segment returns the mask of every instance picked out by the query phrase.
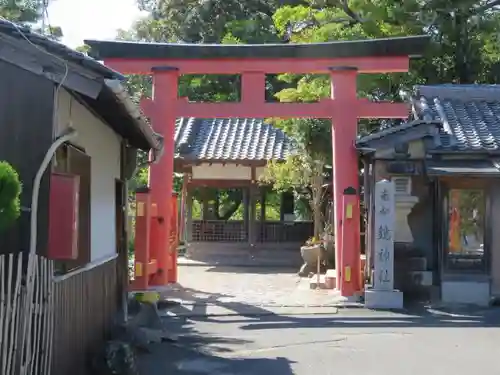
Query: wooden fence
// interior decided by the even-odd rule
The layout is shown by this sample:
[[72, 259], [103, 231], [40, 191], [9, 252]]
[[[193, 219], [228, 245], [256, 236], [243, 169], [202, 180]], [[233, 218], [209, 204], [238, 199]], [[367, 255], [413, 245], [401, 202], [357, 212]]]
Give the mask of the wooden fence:
[[52, 368], [54, 375], [88, 375], [93, 374], [88, 367], [88, 362], [92, 355], [97, 353], [103, 343], [108, 337], [116, 318], [119, 306], [119, 293], [117, 281], [118, 258], [84, 271], [74, 273], [58, 279], [54, 282], [54, 315], [57, 325], [54, 330], [53, 344], [54, 348], [52, 352], [53, 360]]
[[52, 350], [53, 314], [54, 298], [52, 277], [54, 270], [53, 262], [39, 256], [33, 255], [33, 269], [32, 278], [34, 287], [30, 303], [26, 303], [27, 296], [25, 272], [28, 261], [28, 255], [21, 253], [0, 255], [0, 374], [5, 375], [49, 375], [51, 366]]

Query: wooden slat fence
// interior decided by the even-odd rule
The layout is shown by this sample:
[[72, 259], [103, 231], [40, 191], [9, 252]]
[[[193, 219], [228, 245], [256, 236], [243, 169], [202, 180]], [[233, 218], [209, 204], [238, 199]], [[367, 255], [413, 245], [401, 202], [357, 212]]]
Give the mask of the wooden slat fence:
[[0, 255], [0, 374], [5, 375], [50, 375], [52, 352], [53, 312], [54, 298], [52, 277], [54, 270], [53, 262], [39, 256], [33, 255], [33, 290], [31, 303], [26, 304], [25, 266], [28, 260], [28, 255], [24, 253]]

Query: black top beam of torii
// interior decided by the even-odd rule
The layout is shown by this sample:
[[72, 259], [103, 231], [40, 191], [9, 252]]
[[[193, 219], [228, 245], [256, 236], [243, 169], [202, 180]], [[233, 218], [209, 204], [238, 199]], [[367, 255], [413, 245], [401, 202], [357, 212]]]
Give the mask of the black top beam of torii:
[[163, 59], [242, 59], [246, 58], [261, 59], [284, 59], [291, 58], [314, 59], [321, 59], [355, 57], [395, 57], [399, 56], [418, 57], [422, 56], [429, 44], [431, 37], [424, 35], [415, 36], [330, 42], [305, 44], [240, 44], [236, 45], [218, 44], [149, 43], [141, 42], [85, 40], [85, 44], [91, 47], [90, 55], [99, 60], [114, 58]]

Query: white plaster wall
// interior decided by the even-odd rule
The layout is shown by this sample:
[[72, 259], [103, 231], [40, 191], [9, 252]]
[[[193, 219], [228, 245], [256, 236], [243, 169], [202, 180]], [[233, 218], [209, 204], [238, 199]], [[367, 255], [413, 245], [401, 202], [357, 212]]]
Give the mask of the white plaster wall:
[[192, 179], [209, 179], [213, 180], [215, 179], [224, 180], [251, 180], [251, 167], [233, 164], [227, 164], [225, 165], [204, 163], [198, 166], [194, 166], [192, 169]]
[[422, 140], [416, 140], [418, 141], [409, 142], [409, 153], [411, 156], [411, 158], [424, 158], [426, 154], [426, 151], [424, 143]]
[[263, 175], [264, 175], [265, 169], [265, 167], [257, 167], [255, 171], [255, 175], [257, 180]]
[[116, 254], [115, 197], [115, 179], [120, 178], [120, 148], [121, 138], [109, 127], [75, 99], [66, 90], [61, 90], [59, 95], [58, 122], [58, 132], [70, 125], [77, 131], [77, 136], [70, 142], [85, 149], [86, 153], [91, 157], [91, 261], [97, 261], [110, 256]]

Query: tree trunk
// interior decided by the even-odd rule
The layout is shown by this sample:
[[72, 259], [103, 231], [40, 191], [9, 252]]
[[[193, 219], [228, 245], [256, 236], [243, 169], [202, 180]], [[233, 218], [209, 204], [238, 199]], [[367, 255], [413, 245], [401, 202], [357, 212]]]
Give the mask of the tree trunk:
[[311, 207], [313, 212], [314, 230], [314, 238], [319, 239], [324, 230], [323, 222], [322, 207], [322, 189], [323, 178], [322, 174], [323, 168], [323, 164], [317, 165], [317, 170], [314, 177], [312, 179], [312, 184], [311, 188], [312, 192], [312, 201]]
[[323, 230], [322, 221], [321, 208], [320, 206], [316, 206], [314, 210], [314, 238], [319, 239]]
[[319, 185], [319, 188], [313, 186], [312, 193], [312, 209], [313, 213], [314, 233], [314, 238], [319, 239], [323, 231], [322, 209], [321, 190], [321, 185]]

